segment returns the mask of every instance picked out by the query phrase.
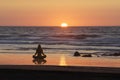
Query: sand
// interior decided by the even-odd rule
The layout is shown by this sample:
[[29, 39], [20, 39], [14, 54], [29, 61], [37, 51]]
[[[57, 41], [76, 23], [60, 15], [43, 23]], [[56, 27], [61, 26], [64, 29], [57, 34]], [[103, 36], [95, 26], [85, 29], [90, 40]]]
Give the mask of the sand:
[[40, 71], [38, 70], [43, 71], [60, 71], [75, 72], [89, 72], [104, 73], [120, 73], [120, 68], [106, 67], [96, 67], [82, 66], [60, 66], [46, 65], [0, 65], [0, 69], [13, 69], [28, 70], [36, 70]]
[[0, 68], [0, 80], [38, 80], [42, 79], [43, 80], [52, 80], [50, 79], [55, 80], [120, 80], [120, 68], [115, 68], [99, 67], [84, 67], [86, 66], [82, 67], [68, 66], [56, 66], [50, 65], [52, 66], [48, 65], [50, 66], [42, 65], [1, 65]]
[[59, 53], [53, 54], [47, 54], [47, 58], [45, 60], [41, 61], [33, 61], [32, 54], [14, 54], [10, 53], [12, 54], [8, 53], [10, 54], [1, 53], [0, 56], [0, 65], [48, 65], [63, 66], [86, 66], [90, 67], [88, 66], [95, 67], [93, 66], [98, 67], [115, 67], [120, 68], [120, 57], [75, 57], [71, 54], [59, 54], [61, 53], [57, 54]]
[[33, 61], [32, 55], [30, 54], [0, 54], [0, 80], [41, 80], [39, 79], [46, 80], [69, 80], [67, 79], [72, 80], [120, 80], [120, 61], [119, 57], [114, 59], [114, 57], [111, 58], [107, 57], [108, 58], [102, 57], [101, 58], [97, 57], [86, 58], [78, 57], [74, 57], [70, 54], [47, 54], [46, 62], [41, 64], [40, 65], [41, 61], [38, 65], [37, 61], [36, 64]]

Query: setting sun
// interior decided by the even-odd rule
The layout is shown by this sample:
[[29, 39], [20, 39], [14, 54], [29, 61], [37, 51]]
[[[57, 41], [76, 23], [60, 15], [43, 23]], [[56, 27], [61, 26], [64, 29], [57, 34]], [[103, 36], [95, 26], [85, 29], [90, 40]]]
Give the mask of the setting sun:
[[61, 27], [68, 27], [68, 24], [67, 23], [63, 23], [62, 22]]

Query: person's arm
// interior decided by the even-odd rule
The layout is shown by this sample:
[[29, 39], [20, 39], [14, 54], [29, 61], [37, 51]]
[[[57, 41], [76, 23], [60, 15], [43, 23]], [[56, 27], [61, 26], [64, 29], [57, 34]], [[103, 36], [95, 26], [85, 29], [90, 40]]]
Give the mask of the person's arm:
[[41, 52], [43, 56], [44, 55], [45, 55], [43, 51], [43, 48]]
[[46, 55], [44, 53], [41, 54]]
[[36, 55], [37, 55], [37, 53], [33, 54]]

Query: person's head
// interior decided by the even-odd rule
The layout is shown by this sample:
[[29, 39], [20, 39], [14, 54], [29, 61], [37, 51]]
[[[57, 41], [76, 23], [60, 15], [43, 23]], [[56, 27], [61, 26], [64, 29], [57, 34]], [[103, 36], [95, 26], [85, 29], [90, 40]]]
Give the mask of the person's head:
[[39, 43], [38, 48], [41, 48], [41, 45]]

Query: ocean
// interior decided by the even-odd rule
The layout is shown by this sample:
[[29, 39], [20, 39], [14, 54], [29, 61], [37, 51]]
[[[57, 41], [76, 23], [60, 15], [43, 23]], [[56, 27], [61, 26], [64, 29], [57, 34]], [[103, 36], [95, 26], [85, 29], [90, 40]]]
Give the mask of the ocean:
[[36, 27], [32, 26], [28, 27], [23, 26], [19, 27], [15, 27], [9, 26], [10, 27], [5, 26], [1, 26], [0, 29], [0, 53], [11, 53], [18, 54], [16, 53], [27, 54], [34, 54], [37, 47], [40, 43], [44, 51], [44, 53], [48, 54], [49, 53], [57, 53], [55, 52], [62, 54], [62, 53], [69, 54], [76, 52], [74, 51], [78, 51], [81, 53], [98, 53], [96, 54], [109, 53], [120, 52], [120, 27], [118, 26], [114, 26], [106, 27], [102, 26], [102, 27], [97, 26], [92, 27], [88, 26], [78, 27], [69, 27], [65, 28], [57, 27], [50, 27], [52, 26], [44, 27], [45, 26]]

